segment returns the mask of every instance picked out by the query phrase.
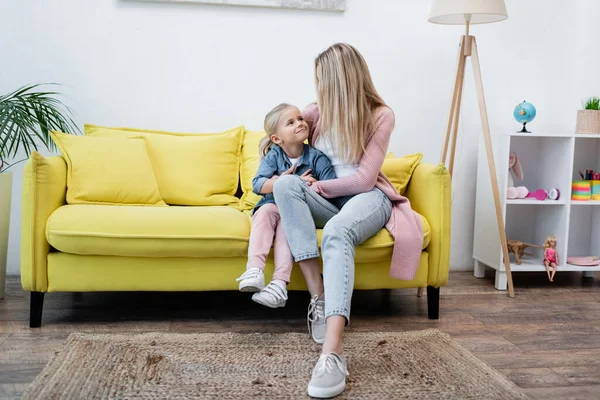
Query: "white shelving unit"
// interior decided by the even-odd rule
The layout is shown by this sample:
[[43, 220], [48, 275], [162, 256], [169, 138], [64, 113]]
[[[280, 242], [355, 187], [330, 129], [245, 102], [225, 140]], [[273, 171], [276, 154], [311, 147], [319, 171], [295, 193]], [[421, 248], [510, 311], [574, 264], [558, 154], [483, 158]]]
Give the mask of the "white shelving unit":
[[[571, 185], [573, 180], [581, 180], [578, 170], [593, 169], [600, 172], [600, 135], [521, 133], [513, 133], [492, 135], [495, 165], [497, 170], [501, 204], [507, 239], [521, 241], [542, 246], [546, 238], [551, 235], [556, 236], [559, 261], [557, 276], [562, 271], [582, 271], [585, 276], [593, 276], [594, 271], [600, 271], [600, 266], [586, 267], [567, 264], [567, 256], [600, 256], [600, 201], [571, 201]], [[499, 290], [507, 290], [507, 280], [498, 231], [493, 197], [483, 140], [479, 141], [473, 255], [474, 261], [474, 276], [484, 278], [486, 266], [496, 270], [495, 287]], [[509, 157], [510, 150], [515, 152], [522, 166], [524, 178], [522, 182], [514, 177], [515, 186], [526, 186], [530, 192], [541, 189], [559, 188], [560, 194], [559, 200], [506, 199]], [[523, 271], [545, 272], [542, 249], [528, 248], [525, 252], [533, 254], [524, 256], [520, 265], [515, 264], [514, 256], [510, 253], [511, 269], [513, 274]]]

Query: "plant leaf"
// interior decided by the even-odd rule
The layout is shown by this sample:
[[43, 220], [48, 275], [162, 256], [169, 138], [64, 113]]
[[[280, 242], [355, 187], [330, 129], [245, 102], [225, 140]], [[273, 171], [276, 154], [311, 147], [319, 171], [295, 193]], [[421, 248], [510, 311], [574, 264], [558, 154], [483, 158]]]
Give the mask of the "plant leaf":
[[50, 131], [54, 130], [73, 134], [80, 133], [79, 129], [71, 117], [72, 110], [56, 97], [61, 94], [54, 91], [40, 90], [41, 84], [34, 84], [21, 87], [8, 94], [0, 96], [0, 159], [16, 156], [20, 150], [24, 151], [29, 158], [32, 150], [38, 150], [38, 141], [51, 151], [56, 147], [50, 137]]

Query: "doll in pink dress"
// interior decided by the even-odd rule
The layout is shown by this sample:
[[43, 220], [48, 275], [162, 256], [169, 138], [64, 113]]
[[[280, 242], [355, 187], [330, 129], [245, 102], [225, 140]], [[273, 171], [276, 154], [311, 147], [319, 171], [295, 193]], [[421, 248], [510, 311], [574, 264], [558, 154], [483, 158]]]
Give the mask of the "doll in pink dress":
[[[544, 246], [544, 263], [550, 282], [552, 282], [557, 268], [557, 264], [559, 263], [558, 254], [556, 250], [556, 238], [553, 236], [549, 236], [544, 243], [543, 248]], [[550, 266], [553, 270], [551, 275], [550, 273]]]

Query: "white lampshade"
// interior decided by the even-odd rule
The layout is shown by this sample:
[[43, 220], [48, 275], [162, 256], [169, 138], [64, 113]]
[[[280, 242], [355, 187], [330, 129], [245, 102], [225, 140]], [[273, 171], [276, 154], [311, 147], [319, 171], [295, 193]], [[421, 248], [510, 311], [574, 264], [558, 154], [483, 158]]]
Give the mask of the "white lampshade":
[[472, 24], [481, 24], [501, 21], [508, 18], [507, 12], [504, 0], [434, 0], [432, 6], [428, 21], [432, 23], [454, 25], [465, 25], [467, 20]]

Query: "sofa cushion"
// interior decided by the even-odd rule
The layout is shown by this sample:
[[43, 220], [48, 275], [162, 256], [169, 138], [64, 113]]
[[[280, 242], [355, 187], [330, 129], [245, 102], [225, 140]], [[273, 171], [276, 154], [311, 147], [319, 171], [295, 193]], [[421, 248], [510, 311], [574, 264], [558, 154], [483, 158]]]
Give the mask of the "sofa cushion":
[[62, 252], [83, 255], [104, 255], [146, 257], [245, 257], [247, 253], [248, 240], [251, 221], [247, 215], [231, 207], [224, 206], [194, 207], [171, 206], [167, 207], [143, 207], [125, 206], [67, 205], [59, 208], [49, 216], [46, 227], [46, 237], [50, 245]]
[[166, 203], [172, 205], [185, 205], [208, 206], [231, 205], [238, 206], [240, 200], [235, 196], [239, 182], [239, 161], [242, 130], [226, 132], [221, 135], [173, 136], [161, 135], [148, 135], [146, 139], [150, 156], [153, 164], [161, 196]]
[[85, 124], [84, 129], [86, 136], [99, 137], [143, 137], [147, 140], [149, 153], [157, 179], [162, 198], [169, 205], [187, 205], [208, 206], [231, 205], [238, 206], [239, 200], [235, 195], [239, 185], [239, 169], [244, 126], [239, 126], [220, 133], [188, 133], [161, 131], [136, 128], [114, 128]]
[[[59, 251], [67, 253], [83, 255], [102, 255], [144, 257], [212, 257], [216, 258], [229, 257], [246, 257], [251, 223], [251, 219], [247, 214], [230, 207], [219, 206], [201, 207], [185, 207], [175, 206], [149, 209], [145, 207], [119, 206], [66, 205], [59, 208], [49, 216], [46, 226], [46, 237], [49, 244]], [[384, 261], [391, 258], [394, 240], [385, 228], [356, 249], [356, 263]], [[430, 227], [426, 220], [422, 217], [424, 233], [423, 250], [428, 246], [430, 238]], [[319, 247], [321, 243], [322, 231], [320, 228], [317, 232]]]
[[402, 157], [395, 157], [392, 153], [388, 153], [384, 161], [381, 169], [384, 174], [389, 179], [396, 189], [401, 195], [405, 195], [406, 188], [413, 174], [414, 170], [423, 158], [423, 153], [408, 154]]
[[67, 186], [66, 199], [68, 204], [93, 204], [166, 206], [160, 194], [151, 160], [148, 155], [146, 143], [143, 138], [116, 138], [76, 136], [59, 132], [50, 132], [51, 138], [60, 150], [67, 165]]
[[251, 131], [245, 130], [242, 146], [241, 154], [240, 175], [242, 194], [240, 200], [240, 210], [252, 210], [261, 198], [262, 197], [252, 192], [252, 181], [257, 171], [260, 162], [259, 151], [259, 141], [267, 134], [263, 131]]

